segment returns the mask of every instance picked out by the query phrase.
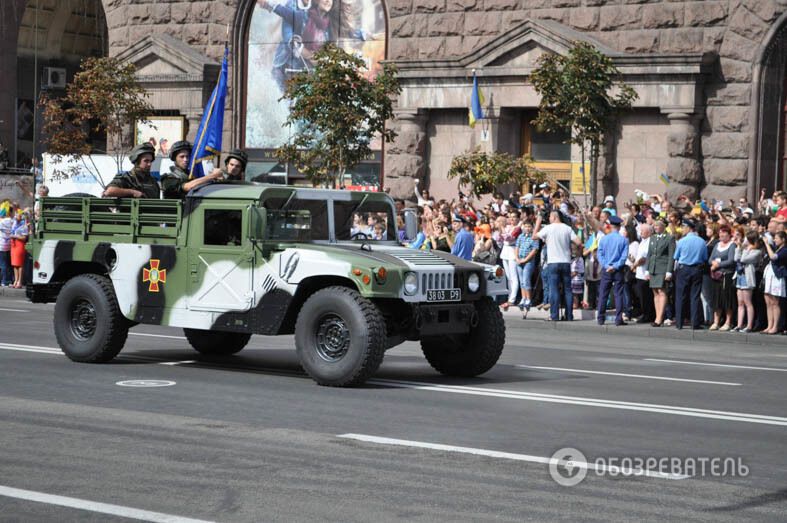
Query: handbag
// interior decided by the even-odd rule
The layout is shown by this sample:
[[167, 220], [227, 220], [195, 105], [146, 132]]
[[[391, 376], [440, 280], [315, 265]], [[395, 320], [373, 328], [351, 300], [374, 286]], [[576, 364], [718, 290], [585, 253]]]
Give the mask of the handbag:
[[711, 270], [710, 275], [711, 279], [715, 281], [720, 281], [723, 279], [724, 275], [722, 271], [717, 270], [715, 271]]

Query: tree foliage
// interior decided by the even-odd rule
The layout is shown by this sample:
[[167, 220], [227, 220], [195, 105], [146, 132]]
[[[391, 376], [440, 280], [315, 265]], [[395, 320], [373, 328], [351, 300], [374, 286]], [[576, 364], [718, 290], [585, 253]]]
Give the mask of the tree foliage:
[[605, 133], [609, 131], [621, 111], [629, 108], [638, 95], [631, 87], [621, 82], [615, 85], [621, 74], [611, 59], [586, 42], [575, 42], [567, 55], [545, 54], [539, 60], [538, 66], [532, 73], [530, 79], [535, 89], [541, 96], [538, 115], [533, 123], [545, 132], [570, 132], [571, 141], [583, 147], [590, 143], [592, 164], [591, 193], [595, 199], [595, 173], [598, 163], [599, 149]]
[[372, 141], [379, 136], [388, 143], [395, 138], [396, 132], [385, 127], [385, 122], [393, 117], [392, 98], [400, 92], [395, 66], [387, 63], [373, 81], [365, 77], [366, 66], [363, 59], [348, 53], [332, 44], [328, 44], [314, 54], [314, 71], [299, 73], [288, 82], [283, 98], [291, 102], [290, 114], [285, 124], [292, 127], [294, 131], [290, 142], [281, 146], [276, 153], [280, 161], [291, 162], [314, 184], [334, 186], [343, 179], [345, 172], [370, 155]]
[[[82, 61], [80, 69], [67, 87], [65, 96], [61, 98], [51, 98], [43, 96], [40, 103], [43, 107], [44, 131], [47, 141], [48, 152], [60, 156], [69, 156], [75, 159], [80, 156], [108, 152], [95, 149], [90, 140], [90, 133], [106, 133], [108, 149], [113, 152], [119, 171], [126, 151], [131, 145], [131, 126], [152, 113], [153, 108], [147, 100], [148, 94], [134, 76], [136, 69], [133, 64], [123, 63], [112, 57], [91, 57]], [[95, 170], [87, 169], [101, 183], [101, 178]]]
[[507, 153], [497, 152], [487, 152], [476, 149], [476, 150], [456, 156], [452, 160], [447, 176], [450, 179], [458, 178], [459, 188], [468, 188], [470, 193], [475, 197], [496, 192], [500, 185], [511, 184], [521, 187], [526, 184], [542, 182], [545, 178], [545, 174], [533, 167], [532, 160], [529, 156], [515, 157]]

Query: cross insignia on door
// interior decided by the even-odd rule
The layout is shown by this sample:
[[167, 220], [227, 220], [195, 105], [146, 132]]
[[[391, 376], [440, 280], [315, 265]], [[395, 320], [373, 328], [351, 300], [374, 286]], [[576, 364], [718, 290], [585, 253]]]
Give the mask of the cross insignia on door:
[[160, 260], [156, 259], [150, 259], [150, 268], [143, 268], [142, 282], [149, 282], [149, 292], [159, 292], [159, 283], [166, 283], [166, 269], [159, 269]]

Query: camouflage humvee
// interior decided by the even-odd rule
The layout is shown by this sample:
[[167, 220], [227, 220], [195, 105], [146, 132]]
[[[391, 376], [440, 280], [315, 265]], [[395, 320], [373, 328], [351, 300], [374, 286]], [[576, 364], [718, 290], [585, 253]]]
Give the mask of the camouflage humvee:
[[[427, 360], [438, 371], [447, 375], [474, 376], [489, 370], [497, 361], [504, 346], [505, 326], [495, 300], [507, 294], [502, 268], [472, 263], [442, 252], [410, 249], [398, 243], [394, 204], [388, 195], [243, 183], [210, 185], [192, 191], [183, 202], [174, 200], [50, 198], [43, 200], [40, 224], [31, 246], [34, 262], [33, 284], [28, 287], [28, 298], [38, 302], [55, 301], [54, 326], [58, 342], [69, 359], [81, 362], [107, 362], [121, 352], [130, 326], [140, 323], [180, 327], [195, 350], [208, 355], [231, 355], [243, 349], [252, 334], [275, 335], [294, 333], [297, 353], [304, 369], [318, 384], [340, 386], [360, 384], [377, 371], [386, 350], [407, 340], [419, 340]], [[410, 235], [416, 226], [408, 215]]]

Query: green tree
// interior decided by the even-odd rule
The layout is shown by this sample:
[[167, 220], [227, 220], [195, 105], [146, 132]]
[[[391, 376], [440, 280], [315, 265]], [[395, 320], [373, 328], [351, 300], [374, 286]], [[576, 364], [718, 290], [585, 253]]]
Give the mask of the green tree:
[[386, 121], [393, 118], [392, 98], [401, 92], [393, 64], [384, 64], [381, 72], [372, 80], [365, 78], [366, 66], [362, 58], [348, 53], [332, 44], [327, 44], [314, 55], [314, 71], [300, 73], [289, 80], [283, 98], [291, 102], [290, 114], [284, 125], [290, 126], [294, 131], [290, 142], [278, 148], [277, 155], [280, 161], [291, 162], [315, 185], [335, 186], [342, 181], [346, 172], [372, 153], [370, 143], [379, 136], [389, 143], [397, 134], [385, 126]]
[[[637, 95], [631, 87], [621, 82], [614, 84], [620, 77], [620, 72], [614, 65], [611, 59], [586, 42], [575, 42], [567, 55], [547, 54], [542, 56], [530, 79], [535, 89], [541, 96], [538, 117], [532, 122], [541, 130], [549, 132], [569, 132], [572, 142], [582, 147], [582, 167], [584, 173], [584, 153], [586, 144], [590, 146], [591, 166], [590, 193], [594, 204], [597, 196], [597, 172], [600, 149], [605, 134], [611, 130], [620, 111], [630, 108]], [[613, 95], [613, 87], [617, 87], [617, 93]]]
[[131, 127], [152, 113], [153, 107], [147, 102], [148, 94], [135, 78], [135, 66], [110, 57], [84, 59], [73, 80], [68, 86], [64, 98], [42, 97], [41, 101], [48, 152], [56, 156], [71, 157], [69, 170], [54, 174], [66, 177], [80, 171], [77, 161], [81, 161], [85, 169], [103, 186], [102, 177], [89, 155], [108, 152], [94, 147], [90, 139], [90, 133], [106, 133], [108, 150], [113, 152], [118, 171], [122, 169], [123, 157], [133, 142]]
[[501, 184], [514, 184], [519, 188], [534, 182], [541, 183], [546, 175], [533, 167], [532, 160], [529, 156], [515, 157], [507, 153], [482, 151], [477, 149], [460, 155], [453, 157], [447, 176], [450, 179], [458, 178], [459, 188], [468, 188], [470, 193], [475, 197], [496, 192]]

